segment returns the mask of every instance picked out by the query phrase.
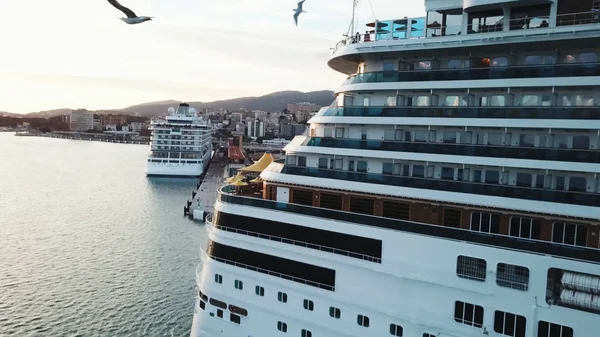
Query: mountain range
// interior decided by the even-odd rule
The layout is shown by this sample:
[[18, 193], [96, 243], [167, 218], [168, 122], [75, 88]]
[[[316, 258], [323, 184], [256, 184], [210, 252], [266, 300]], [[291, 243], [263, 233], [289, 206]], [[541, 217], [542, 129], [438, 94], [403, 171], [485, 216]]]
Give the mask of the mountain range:
[[[295, 91], [280, 91], [261, 96], [253, 97], [243, 97], [209, 102], [193, 101], [186, 102], [196, 109], [211, 108], [220, 108], [232, 110], [240, 109], [255, 110], [262, 110], [270, 112], [286, 110], [288, 103], [305, 102], [311, 102], [323, 106], [329, 105], [334, 98], [333, 91], [325, 90], [320, 91], [305, 92]], [[144, 117], [155, 117], [166, 113], [168, 108], [172, 106], [175, 107], [182, 102], [174, 100], [164, 100], [166, 101], [148, 102], [135, 105], [120, 109], [105, 109], [97, 112], [100, 113], [115, 113], [138, 114]], [[23, 114], [19, 114], [0, 111], [0, 116], [21, 117], [35, 117], [48, 118], [61, 115], [69, 112], [74, 109], [66, 108], [58, 109], [48, 110]]]

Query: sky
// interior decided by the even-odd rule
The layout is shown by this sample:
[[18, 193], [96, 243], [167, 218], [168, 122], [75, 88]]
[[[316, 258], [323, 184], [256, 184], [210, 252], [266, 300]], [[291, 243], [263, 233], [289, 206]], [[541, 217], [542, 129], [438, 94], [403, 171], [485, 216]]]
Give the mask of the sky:
[[[306, 0], [297, 28], [292, 17], [297, 0], [120, 0], [121, 4], [130, 8], [138, 15], [154, 16], [155, 20], [136, 25], [128, 25], [117, 18], [125, 16], [105, 0], [1, 0], [0, 8], [0, 111], [22, 113], [61, 108], [116, 109], [140, 103], [172, 99], [183, 101], [209, 101], [245, 96], [256, 96], [282, 90], [333, 90], [343, 82], [345, 76], [327, 67], [327, 61], [332, 54], [331, 49], [349, 28], [353, 0]], [[424, 0], [360, 0], [357, 9], [357, 27], [366, 31], [365, 24], [375, 17], [380, 20], [424, 15]]]

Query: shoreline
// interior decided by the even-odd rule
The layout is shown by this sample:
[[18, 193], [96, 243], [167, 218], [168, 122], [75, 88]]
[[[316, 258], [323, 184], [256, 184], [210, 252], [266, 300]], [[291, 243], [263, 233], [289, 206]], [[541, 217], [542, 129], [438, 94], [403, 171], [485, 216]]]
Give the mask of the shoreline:
[[70, 135], [51, 133], [39, 133], [19, 132], [15, 132], [15, 136], [26, 137], [39, 137], [50, 138], [65, 139], [74, 140], [89, 141], [104, 142], [113, 143], [128, 144], [149, 145], [151, 140], [125, 140], [121, 139], [109, 138], [102, 134], [97, 134], [99, 135], [95, 137], [91, 137], [88, 135]]

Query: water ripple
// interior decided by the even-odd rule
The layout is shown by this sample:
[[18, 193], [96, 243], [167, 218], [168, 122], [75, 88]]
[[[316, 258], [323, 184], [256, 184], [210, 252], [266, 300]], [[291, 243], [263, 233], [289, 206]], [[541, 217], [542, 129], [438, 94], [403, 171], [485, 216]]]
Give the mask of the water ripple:
[[147, 147], [143, 146], [22, 137], [1, 133], [0, 141], [3, 158], [0, 162], [0, 183], [2, 190], [0, 197], [0, 271], [0, 336], [189, 336], [193, 311], [194, 266], [198, 263], [197, 248], [205, 238], [203, 228], [181, 217], [181, 208], [195, 184], [194, 180], [148, 179], [143, 174]]

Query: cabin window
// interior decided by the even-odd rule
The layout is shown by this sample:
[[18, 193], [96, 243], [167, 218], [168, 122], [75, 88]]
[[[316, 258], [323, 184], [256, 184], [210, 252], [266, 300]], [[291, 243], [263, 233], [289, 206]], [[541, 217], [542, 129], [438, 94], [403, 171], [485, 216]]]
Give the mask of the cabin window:
[[525, 337], [526, 333], [526, 317], [510, 313], [499, 311], [495, 311], [494, 327], [494, 331], [497, 333], [513, 337]]
[[573, 140], [572, 147], [574, 149], [586, 149], [586, 150], [590, 148], [590, 140], [589, 136], [573, 136]]
[[383, 65], [382, 69], [385, 73], [385, 71], [392, 72], [396, 70], [395, 66], [395, 62], [384, 62]]
[[417, 61], [419, 62], [415, 62], [414, 66], [415, 70], [431, 70], [432, 68], [432, 62], [430, 61]]
[[298, 166], [301, 167], [306, 167], [306, 157], [304, 156], [298, 156]]
[[279, 321], [277, 323], [277, 329], [282, 332], [287, 332], [287, 324], [283, 322]]
[[255, 289], [256, 296], [257, 295], [263, 297], [265, 293], [265, 291], [264, 287], [260, 286], [256, 286]]
[[584, 52], [586, 53], [581, 53], [578, 58], [580, 63], [597, 63], [598, 61], [598, 57], [596, 53], [588, 52]]
[[489, 102], [489, 106], [496, 107], [501, 107], [505, 106], [505, 100], [506, 102], [505, 96], [501, 95], [493, 95], [495, 96], [491, 96]]
[[576, 95], [575, 98], [575, 105], [578, 106], [595, 106], [594, 100], [594, 96], [590, 95]]
[[359, 172], [366, 173], [368, 169], [368, 165], [367, 161], [357, 161], [357, 172]]
[[522, 147], [534, 147], [535, 140], [535, 136], [533, 135], [525, 134], [521, 134], [519, 137], [519, 146]]
[[480, 212], [471, 212], [471, 220], [470, 229], [473, 231], [488, 233], [499, 233], [499, 228], [500, 216], [497, 214], [488, 213]]
[[488, 133], [487, 141], [487, 145], [492, 145], [499, 146], [503, 145], [503, 134], [499, 133]]
[[222, 284], [223, 280], [223, 279], [222, 275], [218, 274], [217, 275], [216, 273], [214, 278], [216, 283], [221, 284]]
[[428, 136], [428, 132], [426, 131], [415, 131], [414, 133], [414, 137], [413, 141], [418, 142], [427, 142]]
[[454, 131], [445, 131], [447, 132], [443, 132], [443, 142], [446, 143], [451, 143], [455, 144], [457, 139], [457, 133]]
[[287, 303], [287, 294], [282, 292], [278, 292], [278, 301], [283, 303]]
[[454, 173], [455, 169], [453, 168], [446, 167], [442, 167], [441, 175], [441, 179], [444, 180], [454, 180]]
[[463, 106], [467, 106], [468, 104], [466, 97], [460, 96], [447, 96], [445, 100], [445, 105], [447, 106], [454, 107]]
[[357, 317], [357, 321], [358, 325], [365, 327], [369, 327], [369, 321], [370, 323], [369, 317], [362, 315], [358, 315]]
[[413, 105], [420, 106], [430, 106], [430, 97], [428, 96], [416, 96], [414, 102], [417, 103]]
[[199, 307], [203, 310], [205, 310], [206, 304], [203, 300], [200, 300], [199, 303]]
[[459, 301], [455, 301], [455, 307], [454, 320], [459, 323], [472, 326], [480, 329], [483, 325], [484, 310], [481, 306]]
[[392, 129], [388, 129], [384, 131], [384, 140], [392, 141], [395, 140], [395, 131], [397, 130]]
[[234, 285], [236, 289], [243, 290], [243, 282], [240, 280], [235, 280]]
[[301, 337], [312, 337], [312, 333], [308, 330], [302, 329], [301, 332]]
[[527, 239], [539, 240], [540, 236], [540, 221], [538, 220], [528, 218], [516, 217], [511, 217], [510, 222], [509, 236]]
[[538, 95], [523, 95], [521, 101], [521, 105], [524, 106], [539, 106], [540, 104]]
[[329, 168], [328, 167], [329, 158], [325, 158], [321, 157], [318, 160], [318, 168], [325, 169]]
[[424, 178], [425, 176], [425, 166], [421, 165], [413, 165], [412, 168], [412, 176], [415, 177]]
[[528, 290], [529, 276], [530, 273], [527, 267], [503, 263], [499, 263], [497, 266], [497, 276], [496, 283], [500, 286], [509, 288], [514, 289], [526, 291]]
[[531, 187], [532, 185], [532, 174], [528, 173], [517, 173], [516, 185], [522, 187]]
[[447, 68], [450, 69], [458, 69], [469, 68], [470, 66], [470, 60], [449, 60], [447, 64]]
[[459, 277], [477, 281], [484, 282], [486, 278], [487, 264], [486, 260], [478, 258], [461, 255], [457, 257], [457, 262], [456, 273]]
[[500, 179], [500, 172], [498, 171], [486, 170], [485, 175], [485, 183], [490, 184], [498, 184]]
[[538, 326], [538, 332], [537, 337], [573, 337], [574, 335], [573, 329], [570, 327], [552, 323], [544, 321], [539, 321]]
[[386, 106], [397, 106], [397, 96], [388, 96], [386, 99], [385, 107]]
[[384, 174], [391, 175], [393, 172], [394, 164], [392, 163], [383, 163], [382, 172]]
[[569, 177], [569, 191], [582, 192], [586, 192], [587, 188], [587, 182], [586, 178], [582, 177]]
[[330, 307], [329, 309], [329, 313], [330, 317], [338, 319], [340, 319], [341, 315], [341, 310], [338, 308], [334, 307]]
[[311, 311], [315, 310], [314, 309], [314, 302], [310, 300], [306, 299], [304, 299], [303, 304], [304, 309]]
[[508, 66], [508, 59], [505, 57], [497, 57], [493, 58], [491, 65], [493, 67], [504, 67]]
[[390, 328], [389, 329], [390, 335], [394, 336], [398, 336], [402, 337], [403, 335], [403, 327], [399, 325], [395, 324], [390, 324]]
[[553, 225], [552, 242], [567, 245], [576, 246], [580, 246], [585, 247], [587, 243], [587, 229], [584, 225], [569, 223], [563, 223], [555, 222]]

